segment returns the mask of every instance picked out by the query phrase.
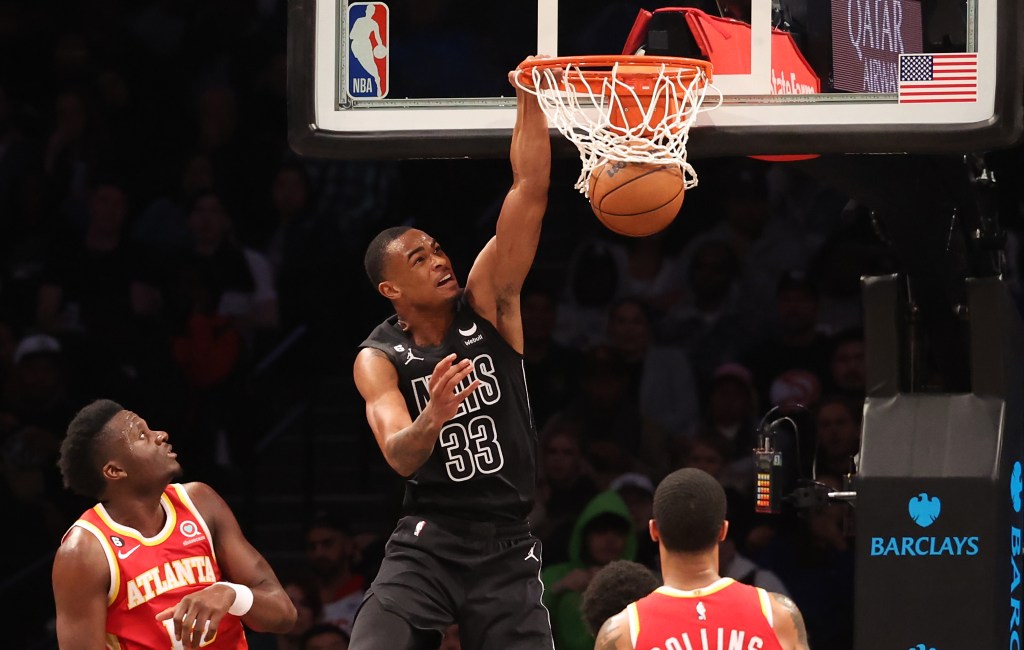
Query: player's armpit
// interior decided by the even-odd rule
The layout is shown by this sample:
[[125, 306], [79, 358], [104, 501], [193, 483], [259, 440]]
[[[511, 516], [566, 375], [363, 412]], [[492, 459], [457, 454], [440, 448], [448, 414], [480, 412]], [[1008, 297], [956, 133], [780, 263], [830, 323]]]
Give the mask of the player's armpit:
[[785, 650], [809, 650], [809, 646], [806, 628], [802, 615], [795, 603], [787, 596], [774, 592], [769, 594], [772, 604], [774, 627], [777, 637]]
[[630, 636], [629, 625], [625, 613], [620, 612], [607, 620], [602, 626], [595, 640], [594, 650], [633, 650], [632, 643]]

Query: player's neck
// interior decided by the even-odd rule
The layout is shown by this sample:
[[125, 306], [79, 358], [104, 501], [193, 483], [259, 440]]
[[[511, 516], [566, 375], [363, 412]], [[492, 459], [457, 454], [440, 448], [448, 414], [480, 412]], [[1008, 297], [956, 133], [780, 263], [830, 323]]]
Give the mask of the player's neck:
[[398, 312], [399, 325], [410, 337], [415, 345], [423, 347], [432, 347], [441, 345], [454, 320], [454, 310], [450, 304], [442, 308], [421, 309], [413, 307], [405, 307]]
[[678, 553], [669, 553], [662, 549], [661, 553], [663, 582], [666, 586], [685, 591], [689, 591], [705, 587], [713, 583], [720, 578], [717, 554], [705, 553], [700, 554]]
[[120, 525], [132, 528], [136, 530], [145, 537], [152, 537], [159, 533], [166, 523], [167, 514], [162, 505], [160, 495], [143, 497], [133, 496], [121, 496], [105, 501], [103, 504], [109, 516]]

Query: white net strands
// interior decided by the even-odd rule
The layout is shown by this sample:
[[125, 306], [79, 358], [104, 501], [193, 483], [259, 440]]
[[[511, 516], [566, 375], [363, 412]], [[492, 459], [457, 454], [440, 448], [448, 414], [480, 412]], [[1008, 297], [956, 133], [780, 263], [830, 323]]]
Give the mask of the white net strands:
[[557, 66], [537, 66], [532, 69], [532, 87], [521, 84], [524, 89], [535, 94], [550, 123], [579, 149], [582, 170], [574, 187], [589, 198], [589, 182], [592, 172], [605, 162], [614, 161], [655, 164], [678, 164], [683, 172], [685, 190], [697, 186], [697, 175], [687, 160], [687, 143], [690, 129], [700, 111], [714, 108], [721, 104], [721, 95], [716, 88], [717, 102], [702, 109], [710, 84], [704, 69], [698, 66], [677, 66], [664, 64], [613, 63], [608, 70], [595, 73], [576, 61]]

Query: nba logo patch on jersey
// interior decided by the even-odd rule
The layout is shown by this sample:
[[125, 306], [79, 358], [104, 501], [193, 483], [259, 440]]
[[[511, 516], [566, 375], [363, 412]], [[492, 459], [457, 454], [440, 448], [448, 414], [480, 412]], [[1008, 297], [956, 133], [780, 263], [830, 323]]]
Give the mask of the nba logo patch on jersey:
[[348, 86], [347, 91], [350, 97], [361, 99], [380, 99], [387, 96], [389, 88], [389, 7], [381, 2], [354, 2], [348, 6]]

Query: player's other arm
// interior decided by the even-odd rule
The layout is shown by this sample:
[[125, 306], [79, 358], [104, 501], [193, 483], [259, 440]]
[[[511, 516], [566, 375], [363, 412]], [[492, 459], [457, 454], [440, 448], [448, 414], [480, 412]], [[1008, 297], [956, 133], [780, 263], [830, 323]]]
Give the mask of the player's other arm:
[[778, 593], [769, 593], [772, 606], [774, 626], [776, 634], [784, 650], [809, 650], [807, 632], [802, 615], [794, 602], [788, 597]]
[[[203, 483], [186, 484], [186, 490], [210, 528], [222, 581], [247, 586], [253, 596], [247, 612], [239, 614], [243, 621], [254, 630], [275, 633], [289, 632], [296, 620], [297, 612], [269, 564], [245, 537], [231, 509], [214, 489]], [[209, 640], [225, 615], [229, 613], [240, 597], [243, 601], [236, 604], [240, 607], [249, 600], [227, 585], [215, 584], [186, 596], [175, 606], [159, 613], [156, 620], [173, 620], [174, 636], [187, 648], [198, 648], [204, 640]], [[202, 634], [208, 626], [209, 631], [203, 639]]]
[[405, 477], [411, 476], [427, 461], [436, 443], [442, 426], [454, 416], [459, 404], [480, 384], [475, 380], [462, 390], [457, 392], [458, 385], [472, 372], [471, 362], [467, 358], [455, 364], [456, 354], [448, 355], [436, 365], [429, 382], [429, 402], [413, 421], [398, 386], [398, 374], [391, 362], [380, 350], [365, 348], [357, 355], [354, 367], [355, 383], [366, 404], [367, 421], [388, 464], [399, 474]]
[[626, 612], [624, 611], [611, 617], [604, 623], [596, 636], [594, 650], [633, 650], [628, 621]]
[[523, 346], [518, 304], [520, 290], [533, 263], [540, 236], [542, 222], [547, 206], [551, 163], [550, 136], [546, 118], [535, 96], [517, 88], [517, 116], [513, 132], [510, 152], [513, 180], [499, 214], [495, 235], [483, 249], [474, 264], [467, 281], [467, 293], [474, 309], [493, 323], [512, 347], [521, 352]]
[[56, 609], [56, 627], [58, 646], [63, 650], [94, 650], [105, 647], [107, 607], [110, 573], [104, 551], [94, 536], [79, 528], [74, 528], [56, 553], [52, 571], [52, 584]]

